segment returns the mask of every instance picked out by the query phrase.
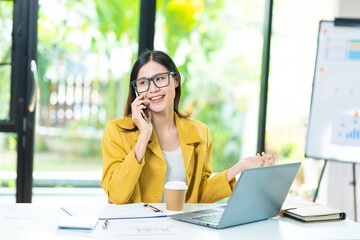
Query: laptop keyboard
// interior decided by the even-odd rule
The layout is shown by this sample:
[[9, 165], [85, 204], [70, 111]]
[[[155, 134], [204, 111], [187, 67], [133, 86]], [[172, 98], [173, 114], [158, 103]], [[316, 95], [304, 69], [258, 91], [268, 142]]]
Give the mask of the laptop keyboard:
[[218, 224], [222, 215], [222, 211], [221, 213], [212, 214], [200, 216], [195, 217], [191, 218], [191, 219], [203, 222], [215, 224]]

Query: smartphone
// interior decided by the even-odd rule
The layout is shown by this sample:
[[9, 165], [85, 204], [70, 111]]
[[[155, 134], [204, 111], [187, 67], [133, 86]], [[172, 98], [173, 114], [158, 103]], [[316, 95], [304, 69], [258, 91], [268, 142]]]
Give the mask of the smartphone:
[[[147, 116], [144, 111], [145, 110], [141, 110], [141, 114], [145, 121], [149, 123], [150, 122], [148, 118], [147, 117]], [[139, 97], [139, 95], [137, 91], [135, 89], [135, 93], [136, 97]]]

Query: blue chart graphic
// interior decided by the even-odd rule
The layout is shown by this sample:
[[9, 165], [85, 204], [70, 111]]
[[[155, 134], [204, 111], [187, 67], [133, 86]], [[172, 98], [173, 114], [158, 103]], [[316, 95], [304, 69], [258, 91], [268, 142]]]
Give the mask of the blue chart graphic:
[[360, 40], [349, 40], [348, 43], [349, 43], [348, 54], [348, 58], [351, 60], [360, 60]]
[[360, 121], [359, 117], [345, 117], [340, 120], [336, 121], [333, 122], [332, 129], [332, 134], [331, 143], [334, 144], [340, 145], [355, 146], [360, 146]]
[[360, 130], [354, 129], [354, 130], [348, 133], [346, 133], [345, 138], [348, 139], [360, 139]]
[[349, 51], [348, 54], [349, 54], [348, 58], [351, 60], [360, 60], [360, 51], [356, 51], [352, 50], [353, 51]]

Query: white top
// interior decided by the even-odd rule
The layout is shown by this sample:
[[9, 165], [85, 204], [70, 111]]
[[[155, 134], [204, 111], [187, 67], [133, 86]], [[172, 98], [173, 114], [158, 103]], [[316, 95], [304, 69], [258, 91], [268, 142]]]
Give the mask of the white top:
[[[182, 153], [181, 147], [179, 146], [178, 148], [173, 151], [170, 152], [166, 151], [162, 151], [164, 157], [167, 165], [167, 169], [166, 173], [165, 184], [168, 182], [173, 181], [179, 181], [187, 183], [186, 182], [186, 177], [185, 170]], [[166, 199], [165, 196], [165, 190], [164, 188], [163, 197], [163, 201], [164, 203]]]

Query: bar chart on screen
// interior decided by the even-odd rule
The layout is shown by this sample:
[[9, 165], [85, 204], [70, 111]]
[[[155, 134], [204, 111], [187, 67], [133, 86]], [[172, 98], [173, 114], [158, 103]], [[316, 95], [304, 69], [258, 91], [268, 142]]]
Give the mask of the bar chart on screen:
[[305, 154], [307, 157], [348, 162], [355, 162], [360, 163], [360, 123], [359, 116], [355, 114], [360, 112], [360, 33], [359, 29], [360, 25], [349, 25], [341, 20], [320, 22], [317, 54], [314, 75], [313, 88], [309, 118]]
[[325, 41], [326, 43], [323, 50], [322, 55], [319, 56], [323, 58], [323, 60], [338, 61], [359, 61], [360, 59], [360, 40], [356, 39], [347, 38], [339, 37], [335, 37], [330, 35], [326, 37]]
[[360, 146], [360, 119], [358, 115], [358, 112], [354, 113], [356, 114], [346, 116], [342, 116], [335, 120], [332, 125], [332, 133], [331, 144], [343, 145], [352, 146]]

